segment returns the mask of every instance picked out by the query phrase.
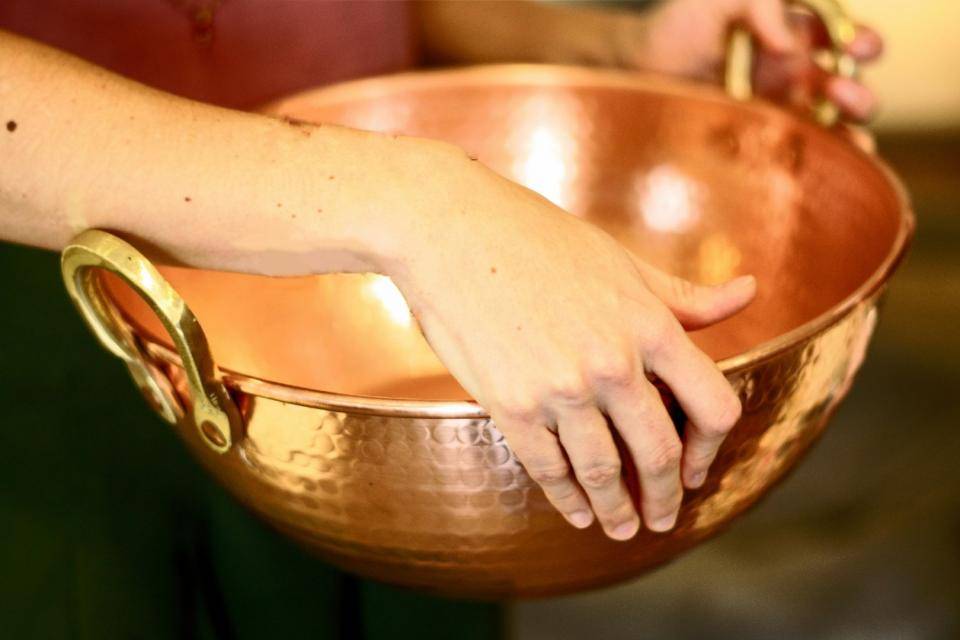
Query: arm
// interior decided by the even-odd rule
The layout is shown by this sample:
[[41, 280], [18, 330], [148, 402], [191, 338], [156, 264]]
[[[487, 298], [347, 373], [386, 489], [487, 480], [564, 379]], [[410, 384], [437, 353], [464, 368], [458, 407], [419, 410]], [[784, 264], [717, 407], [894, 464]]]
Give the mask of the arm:
[[[709, 289], [673, 278], [636, 259], [607, 234], [483, 166], [452, 145], [428, 140], [380, 135], [330, 126], [303, 125], [201, 105], [150, 90], [52, 50], [0, 32], [0, 223], [0, 238], [57, 250], [82, 228], [107, 227], [136, 237], [163, 257], [198, 267], [278, 275], [375, 270], [391, 277], [402, 291], [432, 347], [457, 380], [490, 413], [520, 459], [554, 505], [574, 526], [583, 527], [598, 519], [609, 537], [632, 538], [643, 519], [656, 532], [672, 528], [685, 486], [700, 486], [721, 442], [739, 416], [739, 400], [713, 362], [693, 345], [682, 329], [705, 326], [735, 313], [753, 299], [755, 284], [749, 276]], [[652, 371], [671, 386], [691, 420], [682, 443], [645, 371]], [[635, 507], [620, 472], [621, 459], [606, 419], [614, 422], [639, 470], [643, 504]], [[543, 292], [550, 292], [549, 313], [544, 313]]]
[[0, 238], [57, 250], [80, 230], [100, 226], [136, 236], [166, 258], [197, 267], [281, 275], [337, 271], [387, 271], [394, 224], [412, 219], [420, 197], [408, 186], [443, 162], [458, 163], [461, 152], [447, 144], [421, 139], [385, 136], [340, 127], [301, 125], [180, 99], [127, 80], [52, 49], [0, 31]]
[[631, 30], [642, 31], [646, 20], [642, 15], [634, 12], [599, 10], [540, 2], [508, 0], [480, 0], [457, 2], [442, 0], [422, 0], [416, 3], [423, 47], [430, 58], [439, 62], [491, 63], [496, 62], [547, 62], [609, 66], [620, 66], [617, 40]]
[[[427, 54], [437, 61], [478, 63], [512, 61], [570, 63], [628, 68], [709, 81], [718, 81], [724, 57], [725, 40], [732, 24], [746, 25], [761, 43], [755, 81], [759, 93], [780, 101], [804, 102], [810, 92], [821, 90], [844, 110], [848, 117], [866, 121], [876, 108], [876, 98], [862, 83], [846, 78], [826, 75], [812, 62], [811, 48], [824, 44], [826, 34], [811, 20], [786, 15], [784, 0], [664, 0], [645, 12], [598, 9], [587, 6], [563, 6], [526, 0], [479, 0], [459, 2], [424, 0], [417, 4], [423, 44]], [[849, 51], [859, 62], [868, 62], [880, 56], [883, 41], [868, 27], [861, 27]]]

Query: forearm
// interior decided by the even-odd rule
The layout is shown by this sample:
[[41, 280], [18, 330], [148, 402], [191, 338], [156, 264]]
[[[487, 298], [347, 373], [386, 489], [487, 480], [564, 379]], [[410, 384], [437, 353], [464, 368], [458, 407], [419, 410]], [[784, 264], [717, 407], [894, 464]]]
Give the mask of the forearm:
[[335, 271], [384, 271], [384, 262], [395, 257], [395, 229], [415, 227], [418, 208], [424, 208], [422, 183], [452, 151], [445, 145], [424, 140], [380, 135], [332, 126], [312, 127], [183, 100], [131, 82], [52, 49], [0, 31], [0, 239], [59, 250], [74, 234], [86, 228], [108, 228], [137, 238], [162, 258], [200, 267], [280, 275]]
[[469, 62], [473, 63], [513, 61], [573, 63], [620, 66], [620, 42], [628, 34], [642, 30], [643, 17], [635, 13], [576, 6], [559, 6], [541, 2], [523, 1], [483, 1], [455, 2], [433, 0], [417, 2], [417, 7], [424, 49], [432, 59], [443, 62]]

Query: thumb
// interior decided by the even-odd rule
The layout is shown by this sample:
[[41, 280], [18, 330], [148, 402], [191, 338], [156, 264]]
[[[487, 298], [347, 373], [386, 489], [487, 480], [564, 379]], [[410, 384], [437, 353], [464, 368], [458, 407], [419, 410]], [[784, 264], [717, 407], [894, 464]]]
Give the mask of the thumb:
[[765, 49], [774, 54], [786, 54], [792, 52], [796, 46], [796, 41], [793, 33], [790, 28], [784, 2], [780, 0], [748, 0], [745, 18], [746, 23]]
[[648, 287], [671, 311], [686, 330], [701, 329], [721, 321], [737, 313], [747, 306], [754, 299], [756, 292], [756, 279], [750, 275], [741, 276], [715, 286], [699, 285], [682, 278], [664, 272], [640, 261], [636, 261], [642, 277]]
[[872, 155], [876, 153], [876, 141], [870, 130], [863, 127], [847, 123], [841, 123], [839, 130], [852, 143], [863, 151]]

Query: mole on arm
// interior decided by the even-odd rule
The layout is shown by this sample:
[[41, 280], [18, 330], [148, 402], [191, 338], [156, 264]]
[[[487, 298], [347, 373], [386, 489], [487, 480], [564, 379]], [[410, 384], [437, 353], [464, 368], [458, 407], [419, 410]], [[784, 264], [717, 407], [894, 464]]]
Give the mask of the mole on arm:
[[6, 128], [8, 132], [13, 132], [15, 131], [17, 127], [17, 123], [15, 121], [11, 120], [6, 123]]
[[288, 116], [281, 116], [282, 121], [294, 128], [299, 130], [304, 135], [308, 137], [312, 134], [312, 126], [309, 122]]

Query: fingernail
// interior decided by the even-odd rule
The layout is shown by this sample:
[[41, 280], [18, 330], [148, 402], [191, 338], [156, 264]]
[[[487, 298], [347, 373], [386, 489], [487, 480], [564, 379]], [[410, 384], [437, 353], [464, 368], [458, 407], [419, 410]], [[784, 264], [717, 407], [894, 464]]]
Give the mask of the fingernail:
[[740, 287], [745, 288], [752, 288], [756, 287], [757, 282], [756, 277], [750, 274], [742, 275], [735, 279]]
[[830, 80], [828, 87], [828, 95], [848, 112], [860, 120], [866, 120], [870, 118], [876, 109], [875, 99], [868, 89], [853, 80], [846, 78], [835, 77]]
[[639, 521], [635, 519], [616, 526], [611, 533], [611, 537], [618, 540], [626, 540], [632, 538], [637, 532], [639, 528]]
[[673, 528], [678, 515], [675, 511], [675, 513], [652, 522], [648, 524], [649, 529], [656, 532], [666, 532]]
[[745, 295], [749, 293], [750, 297], [755, 295], [757, 286], [756, 279], [753, 275], [743, 275], [734, 279], [729, 282], [730, 287], [729, 291], [733, 292], [736, 295]]
[[584, 510], [580, 510], [571, 513], [567, 516], [572, 525], [580, 529], [588, 527], [593, 522], [593, 517], [591, 512]]
[[690, 488], [699, 488], [704, 483], [706, 476], [706, 471], [699, 471], [691, 475], [690, 480]]
[[883, 41], [875, 32], [859, 27], [854, 38], [847, 47], [847, 51], [855, 57], [863, 59], [868, 59], [876, 57], [882, 53], [883, 47]]
[[855, 37], [849, 44], [846, 51], [855, 57], [862, 57], [870, 55], [874, 49], [874, 44], [865, 38], [859, 37]]
[[851, 103], [857, 103], [863, 100], [863, 90], [855, 81], [844, 78], [837, 78], [831, 81], [831, 88], [835, 98], [844, 102]]

